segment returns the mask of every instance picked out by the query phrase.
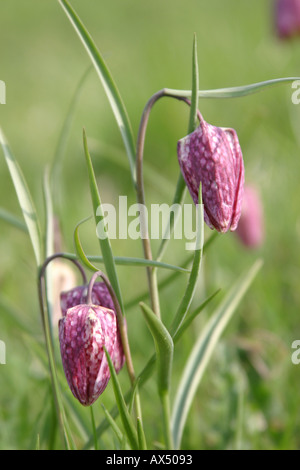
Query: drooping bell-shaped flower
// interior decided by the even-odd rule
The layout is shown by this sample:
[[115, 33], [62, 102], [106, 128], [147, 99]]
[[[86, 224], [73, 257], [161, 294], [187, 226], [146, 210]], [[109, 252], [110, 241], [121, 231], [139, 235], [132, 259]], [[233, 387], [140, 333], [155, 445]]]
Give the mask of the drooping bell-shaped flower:
[[[82, 285], [60, 294], [60, 300], [62, 315], [65, 316], [67, 311], [74, 306], [87, 303], [88, 290], [88, 286]], [[108, 288], [104, 282], [94, 282], [91, 295], [91, 303], [94, 305], [104, 307], [111, 310], [116, 314], [113, 300], [111, 296]], [[113, 364], [117, 373], [119, 373], [123, 366], [125, 361], [120, 332], [119, 329], [118, 324], [116, 321], [117, 328], [116, 339], [116, 343], [111, 356]]]
[[252, 186], [246, 185], [244, 189], [244, 195], [241, 216], [236, 232], [237, 236], [244, 245], [249, 248], [258, 248], [263, 243], [264, 237], [264, 220], [263, 209], [261, 199], [256, 189]]
[[278, 36], [282, 39], [286, 39], [300, 34], [300, 0], [277, 0], [275, 6], [275, 23]]
[[204, 207], [204, 219], [208, 226], [222, 232], [232, 231], [236, 229], [240, 217], [243, 194], [244, 176], [244, 164], [241, 150], [237, 135], [234, 129], [216, 127], [207, 123], [200, 114], [200, 124], [195, 131], [180, 140], [177, 145], [178, 160], [184, 179], [195, 204], [198, 204], [199, 188], [201, 182], [202, 188], [202, 200]]
[[68, 309], [64, 316], [59, 321], [59, 338], [62, 361], [64, 370], [68, 384], [74, 396], [79, 400], [81, 404], [87, 406], [92, 404], [106, 388], [110, 377], [110, 373], [104, 347], [105, 347], [112, 358], [117, 342], [117, 324], [115, 312], [109, 309], [95, 305], [84, 304], [80, 304]]

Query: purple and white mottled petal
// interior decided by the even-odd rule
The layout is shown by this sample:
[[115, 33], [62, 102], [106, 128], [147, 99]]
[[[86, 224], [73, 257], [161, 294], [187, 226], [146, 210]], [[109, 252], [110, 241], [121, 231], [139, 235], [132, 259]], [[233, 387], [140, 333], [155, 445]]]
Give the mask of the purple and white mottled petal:
[[222, 232], [235, 229], [240, 215], [242, 192], [244, 181], [244, 169], [242, 155], [237, 136], [233, 129], [223, 129], [209, 124], [201, 118], [200, 124], [196, 130], [178, 142], [177, 148], [179, 164], [185, 181], [195, 204], [198, 204], [198, 195], [200, 182], [202, 186], [202, 197], [204, 208], [204, 219], [208, 226]]
[[59, 320], [59, 337], [62, 361], [67, 381], [71, 391], [76, 398], [85, 406], [91, 405], [105, 389], [109, 380], [110, 376], [106, 358], [103, 347], [105, 346], [109, 354], [112, 355], [116, 346], [117, 334], [117, 325], [115, 313], [112, 310], [94, 305], [80, 304], [69, 309], [65, 315]]
[[[60, 297], [62, 314], [64, 317], [67, 311], [73, 307], [80, 304], [86, 304], [88, 291], [87, 286], [83, 285], [82, 286], [78, 286], [67, 292], [62, 292]], [[113, 311], [115, 317], [116, 325], [117, 322], [114, 303], [107, 286], [104, 282], [96, 282], [93, 287], [92, 294], [92, 302], [94, 305], [104, 307]], [[116, 372], [119, 373], [125, 362], [125, 358], [123, 350], [120, 332], [117, 325], [116, 343], [111, 355], [112, 361], [114, 365]]]

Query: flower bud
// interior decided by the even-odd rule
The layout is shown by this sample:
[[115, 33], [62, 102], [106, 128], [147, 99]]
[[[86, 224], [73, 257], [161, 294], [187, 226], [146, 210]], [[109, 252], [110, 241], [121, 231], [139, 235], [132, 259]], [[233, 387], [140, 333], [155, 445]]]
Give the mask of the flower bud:
[[[65, 316], [67, 311], [74, 306], [87, 303], [88, 286], [84, 285], [76, 287], [69, 291], [61, 293], [60, 298], [62, 315]], [[107, 287], [104, 282], [94, 282], [91, 297], [91, 301], [93, 305], [104, 307], [111, 310], [116, 314], [113, 300]], [[124, 364], [125, 360], [120, 333], [117, 320], [116, 319], [117, 331], [116, 344], [111, 356], [116, 372], [119, 373]]]
[[62, 361], [67, 381], [74, 396], [79, 400], [81, 404], [87, 406], [92, 404], [106, 388], [110, 377], [110, 373], [104, 349], [104, 345], [111, 357], [112, 357], [117, 344], [117, 324], [115, 312], [107, 308], [94, 305], [80, 304], [67, 310], [65, 314], [59, 321], [59, 338]]
[[201, 182], [202, 188], [202, 200], [204, 207], [204, 219], [208, 226], [222, 232], [232, 231], [236, 229], [240, 217], [243, 193], [244, 177], [244, 164], [240, 146], [236, 132], [232, 129], [216, 127], [207, 123], [201, 116], [200, 124], [196, 130], [179, 141], [177, 147], [178, 158], [180, 167], [187, 186], [195, 204], [198, 204], [199, 188]]
[[296, 35], [300, 34], [300, 0], [277, 0], [275, 8], [275, 18], [276, 28], [278, 35], [281, 39], [289, 38]]
[[236, 232], [237, 235], [242, 243], [249, 248], [257, 248], [263, 243], [264, 237], [264, 224], [263, 209], [260, 197], [256, 189], [251, 186], [245, 186], [244, 191], [244, 195], [241, 216]]

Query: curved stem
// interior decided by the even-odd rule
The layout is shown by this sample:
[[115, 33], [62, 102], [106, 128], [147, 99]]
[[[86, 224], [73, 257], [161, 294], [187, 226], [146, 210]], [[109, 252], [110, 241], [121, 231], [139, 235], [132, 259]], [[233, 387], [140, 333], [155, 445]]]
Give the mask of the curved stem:
[[[147, 260], [153, 260], [150, 239], [149, 240], [148, 223], [145, 209], [145, 199], [143, 175], [143, 164], [144, 148], [146, 131], [151, 110], [155, 103], [162, 97], [170, 97], [185, 102], [190, 106], [190, 100], [186, 97], [177, 95], [172, 93], [172, 90], [162, 89], [153, 95], [148, 101], [144, 109], [141, 120], [139, 130], [137, 142], [136, 169], [136, 176], [137, 184], [136, 188], [137, 192], [137, 200], [141, 207], [140, 216], [140, 220], [142, 236], [144, 255]], [[160, 318], [160, 309], [157, 282], [157, 275], [156, 270], [152, 267], [147, 267], [148, 283], [152, 309], [156, 315]]]
[[39, 277], [40, 279], [44, 277], [45, 271], [47, 267], [50, 262], [57, 258], [61, 258], [66, 259], [74, 263], [81, 273], [83, 281], [83, 284], [87, 284], [87, 280], [85, 272], [83, 268], [79, 262], [75, 259], [67, 254], [63, 253], [57, 253], [47, 258], [41, 267], [39, 273]]

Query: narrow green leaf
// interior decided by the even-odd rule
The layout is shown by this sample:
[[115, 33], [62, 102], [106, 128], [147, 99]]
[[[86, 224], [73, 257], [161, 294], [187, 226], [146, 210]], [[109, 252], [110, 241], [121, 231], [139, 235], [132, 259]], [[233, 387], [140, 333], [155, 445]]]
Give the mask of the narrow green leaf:
[[[115, 264], [119, 265], [140, 267], [151, 266], [163, 269], [174, 271], [180, 273], [190, 273], [190, 270], [183, 267], [172, 265], [167, 263], [161, 262], [154, 260], [149, 260], [141, 258], [129, 257], [118, 257], [114, 257]], [[92, 256], [86, 256], [89, 260], [102, 263], [103, 261], [103, 257], [90, 255]]]
[[[43, 187], [44, 200], [46, 220], [45, 226], [45, 249], [44, 258], [46, 259], [54, 254], [54, 223], [53, 204], [50, 186], [50, 172], [48, 167], [47, 167], [44, 174]], [[47, 268], [45, 275], [46, 296], [47, 306], [47, 310], [49, 317], [49, 322], [51, 333], [52, 336], [52, 332], [53, 306], [55, 301], [54, 297], [53, 288], [53, 279], [52, 277], [53, 271], [51, 263], [50, 263]]]
[[[103, 259], [107, 274], [107, 275], [112, 286], [118, 299], [122, 312], [124, 312], [123, 303], [119, 282], [117, 274], [113, 255], [109, 238], [104, 226], [104, 230], [107, 236], [99, 238], [100, 247], [102, 252]], [[104, 215], [102, 209], [101, 201], [98, 189], [94, 171], [91, 159], [88, 148], [87, 140], [85, 131], [83, 131], [83, 136], [84, 152], [85, 154], [88, 172], [90, 188], [93, 206], [96, 227], [99, 223], [103, 224]]]
[[139, 417], [137, 417], [137, 431], [138, 435], [139, 449], [142, 450], [147, 450], [147, 445], [146, 441], [145, 434], [141, 418]]
[[197, 42], [196, 35], [194, 35], [193, 47], [192, 68], [192, 92], [191, 99], [190, 116], [188, 129], [188, 133], [192, 132], [196, 129], [197, 125], [197, 120], [198, 100], [199, 78], [198, 73], [198, 69], [197, 46]]
[[172, 338], [167, 329], [162, 322], [146, 304], [140, 302], [140, 305], [150, 331], [153, 337], [155, 345], [157, 361], [158, 383], [158, 390], [160, 395], [169, 390], [170, 386], [171, 371], [172, 369], [173, 353], [174, 347]]
[[[177, 220], [176, 216], [173, 211], [170, 211], [170, 218], [167, 225], [165, 233], [161, 241], [156, 258], [157, 262], [161, 260], [166, 250], [168, 244], [171, 238], [171, 234], [173, 233], [175, 225]], [[176, 207], [178, 205], [182, 206], [186, 192], [186, 184], [183, 177], [180, 171], [178, 178], [176, 186], [175, 192], [172, 203], [172, 206]], [[179, 216], [179, 210], [178, 213]]]
[[31, 195], [23, 174], [11, 150], [1, 129], [0, 130], [0, 143], [2, 147], [4, 155], [11, 177], [18, 199], [29, 234], [35, 256], [36, 262], [38, 266], [41, 264], [42, 256], [42, 243], [38, 219]]
[[173, 358], [174, 346], [172, 338], [167, 329], [162, 322], [152, 310], [146, 305], [140, 302], [140, 305], [150, 331], [154, 340], [156, 353], [157, 375], [158, 392], [160, 397], [162, 407], [163, 423], [166, 445], [168, 449], [173, 449], [173, 442], [170, 421], [170, 409], [169, 394], [171, 379], [171, 374], [173, 362]]
[[177, 390], [173, 409], [172, 422], [172, 429], [175, 448], [180, 448], [182, 435], [187, 416], [197, 389], [202, 377], [220, 337], [244, 295], [258, 272], [262, 265], [262, 261], [258, 260], [247, 273], [243, 275], [240, 279], [231, 289], [207, 325], [205, 329], [194, 346], [190, 354]]
[[216, 291], [210, 296], [197, 308], [191, 313], [189, 315], [182, 323], [180, 327], [177, 330], [174, 336], [174, 341], [177, 341], [182, 335], [190, 325], [194, 319], [198, 316], [211, 301], [220, 291], [222, 289], [219, 289]]
[[204, 237], [204, 214], [202, 200], [202, 189], [200, 183], [199, 194], [199, 202], [196, 207], [197, 213], [197, 227], [196, 244], [194, 254], [194, 258], [192, 268], [184, 295], [176, 313], [170, 329], [172, 336], [174, 336], [184, 319], [187, 313], [193, 299], [199, 275], [201, 264], [203, 251]]
[[110, 413], [105, 407], [103, 403], [100, 405], [102, 405], [106, 418], [110, 426], [117, 438], [120, 444], [122, 444], [124, 435], [123, 434], [116, 422]]
[[126, 109], [116, 85], [105, 62], [102, 57], [89, 33], [76, 13], [67, 0], [58, 0], [83, 44], [92, 62], [101, 81], [110, 104], [122, 136], [130, 166], [132, 177], [134, 184], [136, 180], [135, 175], [135, 145], [131, 126]]
[[[149, 266], [153, 266], [159, 268], [173, 271], [177, 273], [190, 273], [190, 269], [183, 267], [173, 265], [166, 263], [160, 262], [153, 260], [148, 260], [143, 258], [127, 257], [114, 256], [114, 261], [116, 265], [125, 266], [142, 267]], [[79, 232], [78, 230], [80, 225], [91, 218], [90, 217], [83, 220], [77, 224], [75, 231], [77, 232], [75, 237], [77, 246], [76, 252], [80, 258], [83, 263], [89, 269], [93, 271], [100, 270], [91, 263], [92, 262], [104, 263], [103, 256], [93, 255], [85, 255], [79, 238]], [[77, 255], [73, 253], [63, 253], [71, 259], [77, 259]]]
[[28, 233], [27, 227], [25, 223], [20, 219], [16, 216], [3, 208], [0, 208], [0, 219], [4, 220], [4, 221], [13, 226], [26, 233]]
[[46, 223], [46, 228], [45, 251], [45, 258], [51, 257], [54, 253], [54, 223], [53, 204], [50, 185], [50, 172], [48, 167], [47, 167], [44, 174], [43, 189], [45, 205]]
[[[79, 226], [88, 220], [92, 217], [89, 217], [79, 222], [76, 226], [74, 232], [74, 240], [75, 250], [78, 256], [74, 255], [74, 259], [78, 257], [85, 266], [89, 269], [94, 272], [98, 272], [98, 268], [91, 263], [85, 254], [80, 241], [79, 234]], [[67, 255], [70, 257], [73, 255], [69, 254]]]
[[[255, 83], [243, 86], [232, 87], [215, 89], [207, 90], [199, 90], [198, 94], [199, 98], [222, 98], [233, 98], [247, 96], [254, 93], [258, 92], [266, 88], [281, 84], [286, 83], [292, 82], [296, 80], [300, 80], [300, 77], [284, 77]], [[174, 96], [191, 97], [192, 91], [190, 90], [177, 90], [165, 88], [165, 92], [167, 95]]]
[[111, 360], [110, 356], [105, 348], [104, 348], [108, 363], [112, 382], [115, 395], [116, 401], [121, 419], [123, 424], [125, 433], [126, 433], [127, 437], [132, 449], [137, 450], [139, 449], [138, 442], [137, 433], [125, 402], [120, 385], [118, 380], [117, 375]]

